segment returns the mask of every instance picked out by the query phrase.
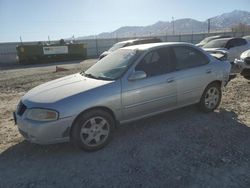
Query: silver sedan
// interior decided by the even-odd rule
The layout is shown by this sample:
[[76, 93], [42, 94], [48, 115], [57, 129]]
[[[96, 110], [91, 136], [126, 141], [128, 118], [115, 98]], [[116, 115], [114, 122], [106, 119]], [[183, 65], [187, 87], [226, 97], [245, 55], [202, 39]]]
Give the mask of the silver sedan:
[[231, 66], [229, 62], [217, 60], [201, 49], [193, 45], [185, 43], [154, 43], [134, 46], [123, 48], [116, 51], [101, 60], [85, 71], [48, 82], [34, 88], [25, 94], [21, 99], [14, 114], [20, 133], [28, 140], [34, 143], [43, 144], [70, 141], [76, 146], [85, 150], [90, 151], [97, 150], [105, 146], [110, 140], [117, 125], [148, 117], [160, 113], [193, 104], [198, 104], [201, 110], [206, 112], [210, 112], [217, 108], [220, 103], [222, 92], [222, 88], [228, 81]]

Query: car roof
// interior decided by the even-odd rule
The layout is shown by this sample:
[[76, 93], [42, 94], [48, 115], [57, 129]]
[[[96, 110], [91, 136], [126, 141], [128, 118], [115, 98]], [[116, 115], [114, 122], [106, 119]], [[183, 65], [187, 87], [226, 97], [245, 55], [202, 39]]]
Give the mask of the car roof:
[[131, 43], [137, 40], [135, 39], [130, 39], [132, 40], [128, 40], [115, 43], [118, 44], [120, 44]]
[[214, 35], [216, 36], [211, 36], [204, 38], [207, 39], [205, 38], [209, 39], [216, 38], [221, 38], [223, 36], [219, 35]]
[[[214, 41], [228, 41], [232, 39], [242, 39], [247, 40], [245, 38], [237, 37], [229, 37], [225, 38], [221, 38], [213, 40]], [[212, 42], [211, 40], [210, 42]]]
[[124, 48], [124, 49], [139, 50], [148, 50], [154, 48], [165, 46], [181, 45], [193, 46], [195, 46], [189, 43], [181, 42], [160, 42], [158, 43], [154, 43], [142, 44], [130, 46]]
[[[227, 38], [223, 38], [215, 39], [212, 41], [228, 41], [232, 39], [234, 39], [234, 37], [229, 37]], [[211, 40], [210, 42], [212, 42]]]
[[[133, 39], [124, 41], [118, 42], [119, 44], [132, 43], [136, 41], [140, 41], [149, 40], [161, 40], [157, 38], [136, 38], [138, 39]], [[116, 44], [117, 44], [117, 43], [116, 42]]]

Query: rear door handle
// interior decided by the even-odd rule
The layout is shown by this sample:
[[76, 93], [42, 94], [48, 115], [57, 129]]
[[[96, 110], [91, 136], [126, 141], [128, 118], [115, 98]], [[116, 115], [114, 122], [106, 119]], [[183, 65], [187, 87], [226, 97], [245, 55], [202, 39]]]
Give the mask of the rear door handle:
[[174, 82], [174, 78], [168, 78], [167, 81], [167, 83], [171, 83]]
[[211, 69], [207, 69], [206, 72], [208, 74], [212, 73], [212, 70]]

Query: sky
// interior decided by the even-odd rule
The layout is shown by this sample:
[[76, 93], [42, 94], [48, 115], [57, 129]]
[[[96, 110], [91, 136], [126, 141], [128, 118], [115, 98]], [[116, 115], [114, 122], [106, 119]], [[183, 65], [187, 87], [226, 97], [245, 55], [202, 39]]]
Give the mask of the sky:
[[21, 36], [23, 41], [41, 41], [48, 40], [48, 35], [51, 40], [58, 40], [62, 38], [68, 38], [72, 36], [77, 37], [91, 35], [96, 35], [103, 32], [110, 32], [124, 26], [140, 26], [151, 25], [158, 21], [171, 21], [173, 16], [174, 19], [187, 18], [192, 18], [200, 21], [204, 21], [211, 17], [235, 10], [243, 10], [250, 11], [250, 0], [175, 0], [0, 0], [0, 42], [12, 42], [19, 41]]

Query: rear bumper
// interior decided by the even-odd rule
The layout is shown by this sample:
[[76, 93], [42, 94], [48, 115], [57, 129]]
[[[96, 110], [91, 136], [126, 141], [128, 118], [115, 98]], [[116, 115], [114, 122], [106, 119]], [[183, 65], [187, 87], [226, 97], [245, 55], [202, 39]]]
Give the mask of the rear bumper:
[[58, 121], [44, 122], [39, 122], [26, 119], [24, 119], [16, 114], [16, 120], [19, 131], [22, 136], [27, 140], [33, 143], [42, 144], [50, 144], [69, 141], [69, 136], [70, 128], [73, 122], [74, 118], [75, 117], [69, 117], [57, 120]]
[[230, 75], [234, 75], [239, 73], [243, 70], [242, 69], [240, 65], [234, 62], [231, 62], [231, 70]]

